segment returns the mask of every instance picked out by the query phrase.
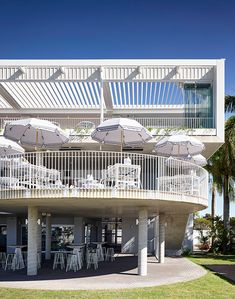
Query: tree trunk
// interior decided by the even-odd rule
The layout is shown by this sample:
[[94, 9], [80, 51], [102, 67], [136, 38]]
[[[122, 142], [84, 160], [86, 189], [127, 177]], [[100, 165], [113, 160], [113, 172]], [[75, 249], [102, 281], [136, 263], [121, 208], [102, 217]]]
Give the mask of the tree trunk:
[[[214, 232], [214, 219], [216, 215], [216, 186], [213, 182], [212, 184], [212, 189], [211, 204], [211, 208], [212, 224], [212, 228]], [[214, 245], [214, 236], [213, 234], [211, 242], [211, 247], [213, 251]]]
[[223, 192], [224, 200], [224, 209], [223, 213], [224, 227], [226, 231], [226, 235], [223, 241], [223, 253], [225, 254], [229, 249], [229, 227], [230, 221], [229, 223], [230, 210], [229, 193], [229, 186], [228, 177], [227, 174], [224, 178], [224, 188]]
[[229, 223], [230, 209], [229, 197], [228, 192], [229, 194], [228, 176], [225, 176], [224, 179], [224, 189], [223, 196], [224, 201], [223, 203], [224, 207], [223, 212], [223, 216], [224, 224], [225, 228], [227, 228], [229, 227]]
[[215, 218], [216, 214], [216, 188], [214, 184], [212, 186], [212, 194], [211, 201], [212, 199], [211, 204], [211, 210], [212, 222], [214, 218]]

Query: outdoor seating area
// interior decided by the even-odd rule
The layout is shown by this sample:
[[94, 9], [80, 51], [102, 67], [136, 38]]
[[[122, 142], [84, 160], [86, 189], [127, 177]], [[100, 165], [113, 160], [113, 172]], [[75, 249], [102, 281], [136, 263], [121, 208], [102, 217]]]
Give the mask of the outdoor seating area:
[[[38, 196], [40, 193], [43, 197], [50, 194], [62, 197], [77, 196], [84, 196], [86, 192], [92, 197], [91, 191], [107, 192], [115, 192], [119, 190], [125, 191], [128, 197], [128, 192], [141, 192], [141, 190], [150, 190], [156, 192], [182, 194], [203, 197], [206, 191], [206, 182], [207, 174], [202, 168], [193, 163], [183, 160], [172, 159], [174, 163], [169, 164], [167, 157], [152, 155], [146, 155], [130, 153], [102, 152], [103, 151], [95, 152], [90, 151], [82, 152], [70, 151], [69, 153], [61, 151], [51, 151], [47, 152], [38, 152], [26, 153], [18, 159], [14, 156], [0, 159], [0, 191], [2, 195], [17, 197], [23, 196], [30, 197]], [[69, 169], [65, 165], [70, 165]]]
[[[93, 242], [89, 244], [71, 245], [67, 246], [67, 250], [60, 250], [52, 253], [52, 262], [53, 260], [52, 268], [53, 270], [60, 269], [66, 272], [71, 271], [76, 272], [84, 268], [97, 270], [101, 262], [111, 262], [115, 261], [115, 255], [114, 248], [108, 247], [106, 251], [105, 242]], [[26, 245], [11, 245], [7, 247], [14, 250], [14, 253], [0, 252], [0, 264], [2, 269], [6, 271], [14, 271], [21, 270], [26, 268], [28, 262], [27, 247]], [[37, 252], [37, 268], [40, 269], [43, 267], [45, 259], [44, 252]]]

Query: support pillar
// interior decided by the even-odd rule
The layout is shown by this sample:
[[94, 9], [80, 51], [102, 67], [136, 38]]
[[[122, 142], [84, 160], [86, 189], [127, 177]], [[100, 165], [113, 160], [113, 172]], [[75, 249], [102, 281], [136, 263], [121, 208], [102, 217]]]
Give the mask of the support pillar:
[[101, 220], [97, 222], [97, 240], [98, 242], [102, 242], [102, 221]]
[[91, 226], [90, 233], [90, 241], [93, 242], [97, 242], [97, 225], [96, 227], [93, 223]]
[[83, 217], [74, 217], [74, 243], [76, 244], [80, 244], [85, 242], [85, 226]]
[[30, 207], [29, 205], [28, 210], [28, 249], [27, 258], [28, 262], [27, 263], [27, 275], [31, 276], [33, 275], [37, 275], [37, 241], [38, 225], [37, 221], [38, 217], [38, 211], [37, 207]]
[[138, 232], [138, 274], [142, 276], [146, 276], [147, 274], [147, 255], [148, 227], [148, 213], [146, 209], [142, 209], [139, 211], [139, 215]]
[[159, 260], [159, 216], [157, 216], [155, 217], [154, 226], [154, 253], [155, 257]]
[[7, 246], [17, 244], [17, 217], [7, 217], [7, 242], [6, 247], [7, 253], [14, 253], [14, 251], [15, 249]]
[[46, 216], [46, 236], [45, 257], [46, 260], [50, 260], [51, 258], [51, 216], [52, 215], [48, 214]]
[[159, 263], [164, 263], [165, 257], [165, 215], [161, 214], [159, 216]]

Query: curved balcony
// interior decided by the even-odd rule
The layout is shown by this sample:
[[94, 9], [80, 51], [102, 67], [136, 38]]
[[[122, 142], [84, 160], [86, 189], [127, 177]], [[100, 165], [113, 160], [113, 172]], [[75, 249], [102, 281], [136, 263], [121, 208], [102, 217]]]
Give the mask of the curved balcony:
[[0, 200], [10, 199], [65, 198], [94, 198], [111, 199], [116, 198], [121, 199], [164, 200], [188, 202], [207, 206], [208, 186], [208, 178], [207, 171], [200, 167], [188, 162], [173, 159], [168, 162], [165, 157], [133, 153], [95, 151], [46, 151], [44, 152], [35, 152], [27, 153], [22, 157], [11, 156], [0, 160], [0, 169], [1, 173], [0, 182]]

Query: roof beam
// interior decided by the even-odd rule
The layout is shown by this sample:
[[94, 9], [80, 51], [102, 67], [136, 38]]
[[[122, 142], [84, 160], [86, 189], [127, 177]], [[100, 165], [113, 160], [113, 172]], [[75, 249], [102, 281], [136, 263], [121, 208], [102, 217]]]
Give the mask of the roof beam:
[[0, 83], [0, 94], [6, 101], [11, 107], [17, 110], [20, 110], [22, 108], [12, 95], [6, 90], [4, 86]]
[[[181, 81], [179, 82], [188, 81], [198, 82], [205, 81], [213, 81], [214, 75], [213, 71], [215, 67], [214, 65], [192, 65], [179, 65], [150, 65], [152, 64], [144, 65], [137, 65], [133, 66], [124, 62], [123, 65], [109, 65], [105, 64], [98, 67], [89, 65], [59, 65], [56, 67], [48, 65], [32, 65], [24, 66], [24, 68], [17, 66], [14, 67], [10, 65], [8, 66], [1, 65], [1, 59], [0, 61], [0, 82], [51, 82], [55, 81], [70, 82], [84, 81], [89, 82], [98, 82], [99, 78], [100, 68], [102, 68], [102, 78], [103, 82], [124, 81], [173, 81]], [[57, 64], [61, 64], [60, 60]]]
[[43, 115], [41, 116], [48, 115], [75, 115], [98, 115], [98, 117], [100, 112], [99, 108], [81, 108], [77, 107], [79, 108], [45, 108], [41, 109], [37, 108], [38, 109], [32, 108], [26, 108], [18, 110], [16, 109], [11, 109], [3, 108], [5, 109], [0, 109], [0, 115], [3, 116], [18, 115], [33, 116], [33, 115], [37, 116]]
[[109, 84], [108, 82], [104, 82], [103, 85], [103, 95], [106, 108], [107, 112], [112, 112], [113, 110], [113, 105], [110, 89]]

